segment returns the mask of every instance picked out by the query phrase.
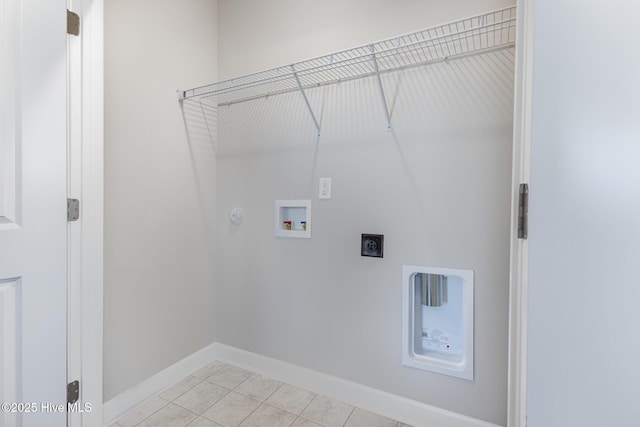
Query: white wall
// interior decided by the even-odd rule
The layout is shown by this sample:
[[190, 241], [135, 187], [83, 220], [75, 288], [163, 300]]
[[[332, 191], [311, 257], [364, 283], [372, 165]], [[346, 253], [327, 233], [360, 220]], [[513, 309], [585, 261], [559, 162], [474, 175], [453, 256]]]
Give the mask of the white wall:
[[[216, 80], [217, 38], [217, 2], [213, 0], [110, 0], [105, 3], [105, 175], [104, 398], [108, 400], [215, 340], [212, 232], [214, 162], [210, 144], [204, 144], [195, 136], [189, 144], [174, 90]], [[192, 150], [199, 152], [193, 161]]]
[[535, 31], [530, 220], [530, 261], [528, 423], [530, 427], [566, 427], [636, 426], [640, 419], [640, 342], [637, 337], [637, 327], [640, 322], [640, 282], [637, 265], [640, 258], [640, 58], [640, 38], [633, 35], [640, 12], [640, 3], [618, 0], [602, 3], [565, 0], [535, 0]]
[[[372, 81], [362, 80], [308, 92], [322, 123], [322, 137], [316, 145], [313, 124], [298, 93], [219, 108], [218, 123], [216, 321], [221, 342], [499, 424], [506, 424], [509, 229], [513, 87], [513, 53], [504, 51], [403, 73], [400, 82], [388, 78], [385, 83], [393, 108], [393, 133], [388, 133], [377, 90]], [[509, 5], [506, 1], [461, 1], [457, 3], [429, 1], [277, 1], [221, 0], [220, 5], [219, 61], [221, 78], [261, 70]], [[403, 263], [474, 269], [476, 276], [476, 375], [474, 383], [401, 366], [401, 280]], [[312, 240], [273, 238], [273, 212], [275, 199], [313, 199]], [[379, 259], [360, 257], [360, 233], [385, 234], [385, 258]], [[319, 176], [333, 177], [333, 199], [326, 201], [316, 199]], [[246, 209], [246, 220], [240, 227], [229, 224], [228, 213], [235, 205]]]
[[258, 1], [253, 0], [220, 0], [219, 78], [223, 79], [276, 67], [407, 33], [515, 4], [515, 0], [456, 0], [452, 1], [430, 0], [352, 0], [348, 1], [332, 0], [319, 1], [301, 0]]

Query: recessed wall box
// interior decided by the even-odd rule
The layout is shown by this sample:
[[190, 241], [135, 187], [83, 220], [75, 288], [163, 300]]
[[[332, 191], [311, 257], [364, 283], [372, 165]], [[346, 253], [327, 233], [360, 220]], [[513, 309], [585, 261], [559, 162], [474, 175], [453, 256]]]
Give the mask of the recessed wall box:
[[383, 257], [384, 235], [374, 234], [362, 234], [361, 239], [361, 256], [374, 257]]
[[404, 265], [403, 270], [403, 338], [402, 361], [404, 365], [473, 381], [474, 372], [473, 345], [473, 292], [474, 280], [473, 271], [467, 270], [411, 266]]
[[275, 236], [280, 237], [307, 238], [311, 237], [311, 200], [275, 200]]

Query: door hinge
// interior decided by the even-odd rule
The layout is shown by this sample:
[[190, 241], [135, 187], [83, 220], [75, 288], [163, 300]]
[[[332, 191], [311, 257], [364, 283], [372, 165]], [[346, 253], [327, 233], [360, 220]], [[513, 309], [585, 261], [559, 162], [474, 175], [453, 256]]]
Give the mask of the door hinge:
[[67, 34], [78, 36], [80, 31], [80, 19], [79, 15], [67, 9]]
[[80, 386], [78, 380], [77, 380], [67, 384], [67, 403], [69, 404], [73, 404], [77, 402], [79, 398], [79, 390]]
[[527, 239], [528, 235], [528, 197], [529, 193], [528, 184], [522, 182], [519, 187], [518, 210], [517, 237], [521, 239]]
[[74, 199], [68, 198], [67, 201], [67, 221], [71, 222], [72, 221], [76, 221], [79, 219], [80, 213], [79, 211], [80, 207], [80, 203], [78, 199]]

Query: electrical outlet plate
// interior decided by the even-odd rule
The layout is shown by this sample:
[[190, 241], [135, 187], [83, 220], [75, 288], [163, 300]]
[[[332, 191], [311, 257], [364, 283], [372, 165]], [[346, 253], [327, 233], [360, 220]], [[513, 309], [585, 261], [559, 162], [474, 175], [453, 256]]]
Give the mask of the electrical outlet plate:
[[318, 198], [321, 199], [330, 199], [331, 197], [331, 177], [323, 177], [325, 178], [320, 178], [319, 183], [319, 193]]
[[362, 234], [361, 241], [361, 256], [372, 257], [383, 257], [384, 235], [374, 234]]

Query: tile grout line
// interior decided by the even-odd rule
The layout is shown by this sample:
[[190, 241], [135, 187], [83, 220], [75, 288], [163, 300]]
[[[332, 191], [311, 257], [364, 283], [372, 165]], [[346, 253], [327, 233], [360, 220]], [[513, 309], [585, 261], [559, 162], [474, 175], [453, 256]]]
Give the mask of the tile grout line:
[[[170, 402], [181, 408], [191, 412], [194, 413], [195, 413], [195, 412], [188, 408], [187, 408], [179, 403], [175, 402]], [[199, 416], [201, 415], [196, 413]], [[207, 410], [209, 409], [208, 407]]]
[[352, 416], [355, 411], [356, 407], [354, 405], [349, 415], [345, 421], [342, 425], [342, 427], [346, 426], [346, 425]]
[[[315, 421], [313, 421], [308, 419], [302, 416], [302, 415], [306, 410], [315, 400], [320, 395], [317, 393], [311, 392], [315, 395], [314, 396], [310, 401], [303, 409], [297, 417], [296, 420], [300, 418], [306, 421], [313, 422]], [[302, 389], [305, 390], [307, 389]]]
[[248, 414], [248, 415], [243, 418], [238, 425], [238, 427], [240, 427], [252, 414], [256, 412], [258, 408], [260, 408], [261, 405], [259, 406]]
[[[282, 411], [295, 417], [289, 426], [293, 425], [301, 416], [297, 414], [295, 414], [277, 406], [271, 405], [267, 402], [275, 393], [279, 390], [286, 385], [294, 387], [290, 384], [268, 377], [262, 375], [257, 373], [253, 374], [261, 377], [280, 382], [280, 385], [270, 394], [263, 400], [253, 399], [258, 400], [261, 404], [241, 421], [238, 427], [241, 427], [242, 423], [245, 421], [255, 412], [261, 407], [266, 405], [266, 406]], [[305, 407], [302, 412], [308, 407], [311, 402], [309, 402]], [[312, 401], [317, 395], [315, 392]], [[251, 398], [240, 393], [237, 393], [246, 397]]]
[[193, 414], [196, 415], [196, 418], [190, 422], [185, 427], [194, 422], [200, 417], [202, 417], [202, 415], [197, 413], [192, 410], [181, 405], [173, 401], [168, 401], [168, 403], [157, 411], [152, 414], [148, 417], [146, 418], [136, 425], [137, 426], [141, 424], [149, 418], [154, 415], [158, 412], [171, 404], [172, 404]]
[[[264, 378], [268, 378], [268, 379], [276, 381], [280, 383], [280, 385], [270, 394], [265, 399], [263, 403], [266, 404], [267, 400], [272, 396], [286, 383], [273, 379], [274, 378], [265, 377], [261, 375]], [[267, 406], [272, 406], [270, 405], [269, 405]]]
[[[184, 425], [186, 426], [183, 427], [187, 427], [194, 422], [199, 418], [202, 416], [198, 414], [193, 411], [192, 411], [187, 408], [183, 408], [184, 409], [193, 414], [197, 416], [191, 421]], [[174, 405], [178, 406], [181, 408], [182, 408], [181, 406], [174, 403]], [[172, 403], [174, 402], [169, 402]]]
[[[205, 378], [201, 380], [202, 381], [190, 389], [190, 390], [194, 388], [198, 385], [205, 381], [209, 384], [219, 387], [227, 391], [227, 393], [220, 398], [214, 402], [201, 413], [203, 414], [198, 414], [198, 416], [206, 419], [217, 424], [214, 420], [207, 418], [204, 414], [219, 402], [229, 395], [232, 392], [242, 395], [243, 394], [235, 392], [235, 389], [245, 382], [255, 374], [254, 373], [238, 384], [233, 388], [229, 388], [208, 380], [215, 374], [223, 369], [227, 366], [232, 366], [238, 368], [237, 366], [229, 364], [225, 362], [221, 362], [217, 360], [211, 363], [219, 362], [221, 364], [212, 373]], [[240, 422], [244, 422], [244, 418], [243, 420]], [[250, 372], [252, 371], [244, 370]], [[177, 403], [177, 405], [182, 406]], [[188, 408], [184, 408], [188, 410]]]
[[319, 394], [311, 392], [315, 395], [314, 396], [309, 402], [303, 409], [300, 414], [300, 417], [304, 412], [311, 404], [314, 401], [318, 398]]
[[[187, 375], [183, 380], [190, 377], [194, 377], [200, 381], [186, 391], [175, 398], [171, 400], [165, 398], [160, 395], [174, 386], [178, 384], [181, 380], [177, 383], [156, 394], [148, 399], [140, 405], [130, 409], [128, 412], [132, 412], [136, 409], [143, 405], [151, 399], [158, 398], [165, 401], [167, 403], [137, 423], [133, 427], [138, 426], [165, 407], [170, 403], [172, 403], [180, 407], [193, 413], [196, 413], [175, 402], [179, 397], [191, 390], [203, 382], [208, 378], [218, 371], [224, 367], [224, 362], [220, 362], [222, 365], [215, 369], [210, 375], [205, 378], [200, 378], [193, 375], [201, 369], [205, 368], [215, 362], [219, 362], [217, 360], [195, 371], [191, 374]], [[125, 413], [124, 415], [120, 417], [116, 422], [117, 425], [122, 426], [118, 420], [122, 420], [124, 418], [129, 414]]]
[[[175, 403], [174, 401], [194, 388], [199, 385], [203, 382], [207, 380], [205, 379], [201, 379], [192, 375], [188, 375], [185, 379], [191, 377], [196, 379], [200, 382], [192, 386], [187, 390], [174, 398], [175, 399], [173, 399], [169, 401]], [[174, 386], [170, 387], [165, 390], [163, 390], [160, 394], [156, 395], [162, 398], [161, 394], [169, 390], [173, 387], [178, 384], [177, 382]]]
[[[210, 375], [203, 379], [190, 375], [201, 380], [199, 383], [193, 386], [188, 390], [183, 393], [170, 402], [197, 415], [197, 417], [205, 417], [202, 415], [218, 402], [228, 395], [232, 390], [228, 388], [212, 382], [207, 380], [213, 375], [224, 367], [224, 364], [213, 371]], [[218, 399], [205, 409], [202, 414], [198, 414], [190, 409], [185, 407], [174, 400], [179, 399], [183, 395], [194, 389], [194, 388], [203, 383], [206, 382], [213, 385], [221, 388], [227, 391], [223, 396]]]
[[[266, 401], [278, 391], [285, 383], [279, 381], [272, 378], [266, 377], [260, 374], [254, 373], [255, 374], [251, 376], [257, 375], [261, 377], [266, 378], [280, 382], [280, 384], [271, 394], [266, 397], [264, 401], [256, 399], [254, 400], [257, 400], [262, 403], [254, 410], [248, 415], [242, 421], [237, 427], [241, 427], [244, 422], [254, 413], [261, 407], [264, 405], [266, 405], [270, 407], [273, 407], [273, 406], [267, 404]], [[275, 407], [273, 408], [279, 409], [281, 409], [276, 407]], [[294, 420], [290, 425], [294, 422], [295, 422], [295, 418]], [[251, 398], [250, 396], [246, 396], [246, 397]], [[289, 413], [289, 412], [282, 410], [285, 412]], [[250, 376], [246, 381], [250, 378], [251, 378]], [[238, 387], [240, 386], [239, 384]]]
[[[157, 394], [154, 396], [167, 401], [168, 403], [161, 408], [135, 425], [138, 426], [159, 411], [167, 406], [171, 403], [196, 415], [196, 418], [189, 423], [190, 424], [194, 422], [203, 415], [195, 412], [190, 409], [183, 406], [176, 402], [176, 400], [196, 387], [206, 381], [211, 384], [214, 384], [206, 380], [224, 367], [224, 365], [222, 365], [217, 368], [208, 376], [204, 378], [197, 377], [193, 375], [196, 371], [186, 377], [182, 380], [170, 387]], [[182, 381], [190, 377], [195, 378], [200, 381], [189, 388], [189, 389], [177, 396], [171, 400], [166, 399], [160, 395], [170, 389]], [[209, 364], [202, 368], [205, 368], [212, 364]], [[229, 390], [225, 387], [219, 386], [220, 387]], [[211, 406], [215, 405], [216, 401]]]
[[[138, 426], [165, 407], [171, 402], [163, 398], [158, 395], [156, 395], [146, 400], [148, 401], [145, 402], [147, 402], [156, 397], [166, 402], [163, 406], [159, 408], [155, 411], [149, 415], [147, 416], [142, 420], [134, 424], [134, 427]], [[138, 408], [139, 407], [135, 407], [130, 411], [132, 411]]]
[[[270, 397], [286, 383], [281, 382], [280, 386], [275, 390], [264, 400], [256, 399], [252, 397], [236, 391], [236, 389], [246, 382], [251, 378], [257, 375], [266, 378], [273, 380], [272, 378], [266, 377], [252, 371], [244, 370], [252, 374], [233, 388], [228, 391], [233, 392], [237, 394], [246, 398], [254, 400], [260, 403], [260, 404], [257, 408], [253, 410], [241, 420], [237, 427], [239, 427], [254, 413], [261, 407], [266, 404], [266, 400]], [[217, 403], [229, 394], [229, 393], [217, 401], [206, 410], [204, 411], [206, 412], [213, 407]], [[203, 415], [200, 415], [205, 418], [215, 423], [215, 421], [210, 419]], [[226, 364], [229, 366], [234, 366], [236, 365]]]
[[[257, 409], [261, 407], [262, 405], [262, 401], [260, 405], [253, 410], [238, 423], [238, 427], [240, 427], [251, 415], [257, 411]], [[251, 399], [251, 398], [240, 393], [235, 392], [238, 394], [247, 398]], [[260, 402], [259, 400], [255, 399], [253, 400], [258, 400], [256, 401]]]

